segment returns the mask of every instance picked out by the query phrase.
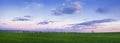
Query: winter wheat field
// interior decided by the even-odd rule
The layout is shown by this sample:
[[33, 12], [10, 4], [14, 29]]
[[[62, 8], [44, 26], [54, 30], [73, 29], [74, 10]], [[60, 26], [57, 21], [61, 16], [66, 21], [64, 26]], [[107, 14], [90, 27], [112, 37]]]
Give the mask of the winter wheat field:
[[0, 34], [0, 43], [120, 43], [120, 33], [54, 33], [56, 32], [46, 33], [48, 32], [44, 33], [40, 32], [41, 33], [11, 33], [3, 32], [1, 33]]
[[0, 43], [120, 43], [120, 0], [0, 0]]

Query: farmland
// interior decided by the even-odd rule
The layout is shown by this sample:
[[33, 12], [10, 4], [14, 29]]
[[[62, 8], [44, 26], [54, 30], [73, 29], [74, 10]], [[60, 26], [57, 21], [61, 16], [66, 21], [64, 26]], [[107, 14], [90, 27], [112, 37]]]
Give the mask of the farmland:
[[8, 32], [1, 32], [0, 35], [0, 43], [120, 43], [120, 33], [64, 33], [50, 32], [41, 32], [37, 33], [39, 32], [34, 33], [28, 32], [29, 33], [25, 32], [27, 33], [22, 33]]

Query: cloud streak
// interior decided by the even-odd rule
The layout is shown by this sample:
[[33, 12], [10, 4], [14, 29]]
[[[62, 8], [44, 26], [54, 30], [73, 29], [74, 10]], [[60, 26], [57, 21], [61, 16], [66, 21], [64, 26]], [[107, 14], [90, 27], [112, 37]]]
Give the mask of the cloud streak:
[[36, 24], [41, 25], [45, 25], [56, 22], [54, 21], [50, 21], [46, 20], [48, 21], [42, 21]]
[[27, 15], [23, 17], [29, 18], [33, 18], [31, 16]]
[[82, 23], [70, 24], [71, 26], [71, 28], [83, 28], [87, 27], [96, 26], [102, 23], [111, 22], [116, 21], [118, 20], [110, 19], [103, 19], [101, 20], [96, 20], [84, 22]]
[[75, 24], [78, 25], [87, 25], [85, 26], [89, 25], [92, 25], [102, 23], [108, 22], [117, 21], [113, 19], [104, 19], [102, 20], [97, 20], [89, 21], [81, 23]]
[[13, 21], [31, 21], [31, 19], [32, 21], [31, 16], [25, 16], [21, 17], [17, 17], [12, 20]]

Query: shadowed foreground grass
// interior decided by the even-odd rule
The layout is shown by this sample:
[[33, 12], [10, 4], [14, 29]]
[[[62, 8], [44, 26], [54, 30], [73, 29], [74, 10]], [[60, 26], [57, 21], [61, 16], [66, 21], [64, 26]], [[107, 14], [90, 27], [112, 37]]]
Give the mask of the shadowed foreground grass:
[[0, 35], [0, 43], [120, 43], [120, 33], [13, 33], [1, 32]]

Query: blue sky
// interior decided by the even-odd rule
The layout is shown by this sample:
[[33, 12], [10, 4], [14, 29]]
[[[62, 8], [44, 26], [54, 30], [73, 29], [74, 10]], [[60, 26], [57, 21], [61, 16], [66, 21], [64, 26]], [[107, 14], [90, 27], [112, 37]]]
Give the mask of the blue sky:
[[[101, 33], [101, 30], [104, 32], [108, 31], [112, 32], [110, 31], [115, 31], [115, 32], [119, 30], [120, 32], [120, 26], [119, 28], [120, 22], [119, 23], [120, 19], [120, 6], [119, 4], [120, 0], [0, 0], [0, 25], [1, 29], [6, 30], [30, 30], [39, 31], [43, 31], [47, 30], [48, 31], [52, 31], [57, 29], [57, 31], [62, 30], [62, 31], [79, 32], [86, 32], [86, 31], [88, 32], [92, 30], [99, 32], [100, 31]], [[78, 24], [83, 24], [81, 23], [90, 24], [94, 24], [94, 26], [98, 27], [94, 29], [93, 26], [93, 25], [82, 26], [77, 26], [75, 25]], [[101, 28], [107, 28], [107, 29], [100, 29], [99, 31], [99, 28], [103, 27]], [[97, 21], [97, 24], [96, 22], [94, 23], [95, 22], [90, 23], [92, 22], [90, 21]], [[111, 26], [110, 24], [114, 24], [116, 26]], [[78, 28], [77, 29], [72, 27], [76, 26]], [[109, 21], [106, 22], [102, 22], [106, 20], [107, 20]], [[108, 29], [109, 27], [111, 29]], [[70, 24], [75, 24], [73, 25]], [[84, 27], [86, 28], [81, 28]], [[73, 30], [75, 31], [72, 31]], [[77, 30], [79, 31], [76, 31]]]

